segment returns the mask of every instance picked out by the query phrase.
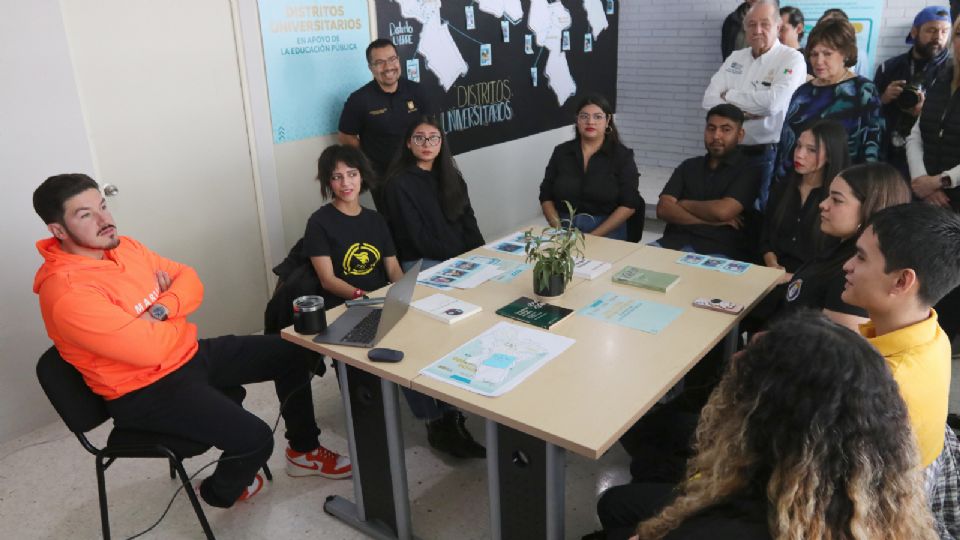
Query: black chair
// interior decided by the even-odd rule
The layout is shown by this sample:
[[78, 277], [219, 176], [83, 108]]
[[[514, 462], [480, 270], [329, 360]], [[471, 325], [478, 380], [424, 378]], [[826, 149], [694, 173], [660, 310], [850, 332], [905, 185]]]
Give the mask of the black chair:
[[632, 216], [626, 221], [627, 231], [627, 241], [637, 243], [641, 242], [645, 224], [645, 217], [646, 203], [642, 196], [640, 198], [640, 204]]
[[[159, 458], [168, 460], [171, 478], [179, 477], [207, 538], [215, 538], [181, 460], [202, 454], [211, 449], [209, 445], [169, 435], [152, 432], [119, 428], [112, 429], [104, 448], [98, 448], [89, 441], [85, 433], [103, 424], [109, 417], [103, 398], [96, 394], [86, 385], [77, 369], [63, 359], [55, 348], [51, 347], [40, 358], [37, 365], [37, 374], [40, 384], [51, 403], [67, 426], [76, 436], [84, 448], [96, 457], [96, 469], [103, 536], [105, 540], [110, 540], [110, 531], [105, 483], [105, 470], [118, 458]], [[247, 393], [241, 386], [225, 393], [240, 404]], [[263, 471], [267, 479], [273, 480], [268, 467], [264, 464]]]

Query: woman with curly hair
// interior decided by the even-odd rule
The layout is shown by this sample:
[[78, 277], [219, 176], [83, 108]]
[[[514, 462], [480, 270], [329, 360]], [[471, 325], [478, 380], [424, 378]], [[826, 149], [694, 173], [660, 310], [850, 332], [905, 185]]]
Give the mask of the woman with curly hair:
[[729, 363], [726, 373], [703, 410], [695, 438], [695, 455], [688, 461], [686, 480], [675, 488], [664, 484], [633, 484], [608, 490], [597, 507], [609, 538], [624, 538], [634, 533], [638, 539], [685, 538], [871, 539], [936, 538], [932, 517], [926, 503], [916, 445], [908, 421], [906, 408], [884, 359], [862, 338], [813, 311], [802, 311], [775, 324]]

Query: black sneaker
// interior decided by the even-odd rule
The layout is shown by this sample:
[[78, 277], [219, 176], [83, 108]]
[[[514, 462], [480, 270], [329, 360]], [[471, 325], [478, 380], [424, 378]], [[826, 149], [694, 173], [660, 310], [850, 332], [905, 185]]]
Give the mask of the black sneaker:
[[442, 418], [427, 423], [428, 442], [434, 449], [458, 458], [486, 458], [486, 450], [483, 446], [476, 442], [465, 426], [465, 417], [460, 411], [446, 411]]

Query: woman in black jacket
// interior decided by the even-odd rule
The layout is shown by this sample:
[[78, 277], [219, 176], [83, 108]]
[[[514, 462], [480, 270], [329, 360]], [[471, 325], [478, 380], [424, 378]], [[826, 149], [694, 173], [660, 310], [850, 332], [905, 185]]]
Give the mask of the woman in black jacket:
[[[423, 117], [406, 131], [405, 142], [389, 167], [383, 191], [388, 220], [402, 270], [407, 271], [419, 260], [423, 260], [421, 268], [425, 269], [484, 244], [468, 195], [466, 184], [449, 151], [440, 125], [434, 117]], [[459, 458], [485, 458], [485, 448], [475, 441], [465, 426], [465, 417], [456, 407], [404, 387], [403, 392], [416, 418], [426, 421], [429, 442], [434, 448]]]
[[388, 170], [384, 193], [387, 215], [402, 266], [405, 271], [418, 260], [423, 259], [422, 268], [426, 268], [480, 246], [484, 243], [469, 198], [466, 184], [452, 157], [440, 125], [434, 117], [423, 117], [406, 131], [404, 144]]
[[786, 181], [778, 183], [772, 188], [760, 240], [760, 254], [766, 266], [786, 270], [781, 283], [789, 281], [796, 270], [830, 243], [820, 229], [820, 204], [827, 195], [827, 186], [832, 179], [849, 164], [846, 131], [842, 124], [832, 120], [818, 120], [801, 133], [794, 151], [794, 167]]

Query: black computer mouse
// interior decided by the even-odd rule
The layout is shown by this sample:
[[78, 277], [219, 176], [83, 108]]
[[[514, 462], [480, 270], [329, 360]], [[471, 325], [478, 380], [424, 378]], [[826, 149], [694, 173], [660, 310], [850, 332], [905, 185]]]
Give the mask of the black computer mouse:
[[386, 348], [372, 348], [368, 353], [368, 358], [374, 362], [383, 362], [394, 363], [399, 362], [403, 359], [404, 355], [402, 351]]

